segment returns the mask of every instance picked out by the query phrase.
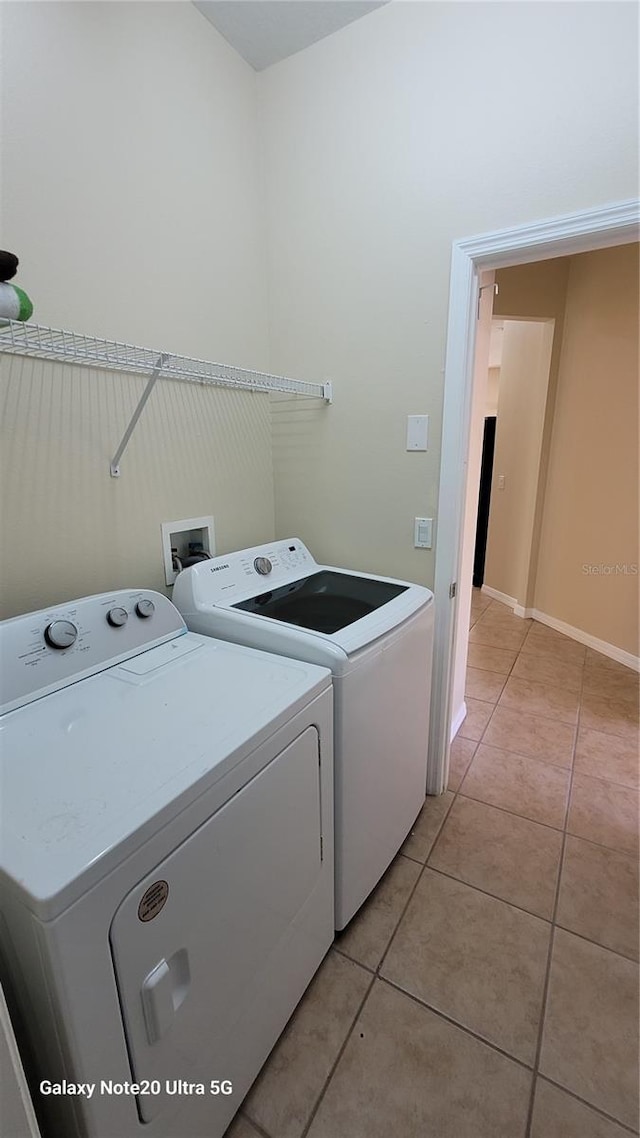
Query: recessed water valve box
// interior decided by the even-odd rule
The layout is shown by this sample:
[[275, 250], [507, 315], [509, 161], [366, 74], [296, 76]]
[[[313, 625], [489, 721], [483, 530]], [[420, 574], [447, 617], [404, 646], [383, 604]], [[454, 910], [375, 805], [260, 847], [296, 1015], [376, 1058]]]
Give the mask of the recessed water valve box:
[[194, 550], [199, 550], [213, 557], [215, 553], [214, 517], [202, 517], [185, 519], [173, 522], [166, 522], [161, 524], [163, 557], [166, 585], [173, 585], [181, 567]]

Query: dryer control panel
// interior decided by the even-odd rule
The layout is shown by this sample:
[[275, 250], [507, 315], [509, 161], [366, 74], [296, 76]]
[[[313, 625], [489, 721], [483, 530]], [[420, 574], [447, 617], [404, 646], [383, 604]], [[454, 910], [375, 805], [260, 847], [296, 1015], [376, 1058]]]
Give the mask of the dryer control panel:
[[96, 595], [13, 618], [0, 623], [0, 713], [4, 713], [87, 676], [100, 671], [186, 632], [186, 624], [169, 598], [150, 590], [120, 590], [115, 592]]
[[190, 598], [196, 598], [200, 603], [225, 604], [269, 591], [282, 585], [306, 577], [319, 570], [319, 566], [301, 540], [297, 538], [281, 540], [217, 557], [190, 568], [179, 575], [174, 586], [174, 600], [183, 611], [190, 611], [190, 605], [185, 603]]

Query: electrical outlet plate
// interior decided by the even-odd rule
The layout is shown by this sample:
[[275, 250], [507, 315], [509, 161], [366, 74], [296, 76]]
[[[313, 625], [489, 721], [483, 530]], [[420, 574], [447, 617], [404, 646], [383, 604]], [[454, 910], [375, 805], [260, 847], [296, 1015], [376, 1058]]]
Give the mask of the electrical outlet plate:
[[189, 542], [199, 542], [206, 551], [213, 557], [216, 553], [215, 547], [214, 520], [212, 516], [184, 519], [173, 522], [166, 522], [161, 524], [162, 537], [162, 549], [166, 584], [172, 587], [178, 574], [173, 566], [172, 549], [176, 548], [179, 557], [184, 558], [188, 555], [188, 548]]

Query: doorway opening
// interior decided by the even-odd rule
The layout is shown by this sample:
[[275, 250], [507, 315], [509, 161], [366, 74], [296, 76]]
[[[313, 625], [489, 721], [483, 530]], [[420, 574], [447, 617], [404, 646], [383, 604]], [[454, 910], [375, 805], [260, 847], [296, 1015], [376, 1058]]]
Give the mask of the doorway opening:
[[[476, 349], [485, 334], [488, 351], [493, 289], [483, 287], [493, 282], [495, 270], [638, 241], [639, 203], [636, 199], [528, 226], [483, 235], [454, 243], [453, 250], [446, 366], [438, 543], [435, 578], [435, 648], [428, 784], [428, 793], [441, 794], [447, 783], [456, 641], [464, 642], [468, 624], [472, 573], [464, 574], [464, 561], [472, 562], [465, 536], [465, 515], [469, 508], [468, 485], [474, 481], [478, 491], [481, 449], [471, 432], [473, 413], [477, 411], [477, 369]], [[468, 597], [461, 594], [468, 578]]]
[[536, 566], [536, 520], [544, 493], [544, 465], [542, 461], [546, 426], [551, 428], [550, 381], [555, 320], [517, 319], [494, 316], [491, 323], [490, 352], [484, 387], [484, 416], [482, 461], [479, 479], [478, 521], [474, 552], [473, 587], [484, 587], [490, 596], [507, 604], [516, 611], [530, 607], [533, 602]]

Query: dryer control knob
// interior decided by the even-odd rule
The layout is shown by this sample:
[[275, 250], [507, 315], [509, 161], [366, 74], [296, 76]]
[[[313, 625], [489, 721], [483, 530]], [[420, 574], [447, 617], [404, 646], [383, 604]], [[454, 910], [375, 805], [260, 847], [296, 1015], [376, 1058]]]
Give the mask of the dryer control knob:
[[155, 610], [155, 605], [150, 599], [142, 599], [136, 603], [135, 609], [137, 614], [140, 618], [150, 618], [153, 614]]
[[47, 643], [50, 647], [58, 649], [64, 649], [73, 645], [77, 638], [78, 631], [75, 625], [69, 621], [65, 620], [57, 620], [50, 623], [45, 630], [44, 636]]
[[107, 612], [107, 620], [110, 625], [114, 627], [121, 627], [125, 625], [128, 619], [128, 615], [127, 610], [121, 607], [114, 607]]
[[257, 573], [261, 575], [266, 575], [270, 573], [272, 569], [272, 563], [267, 557], [257, 557], [254, 561], [254, 567]]

